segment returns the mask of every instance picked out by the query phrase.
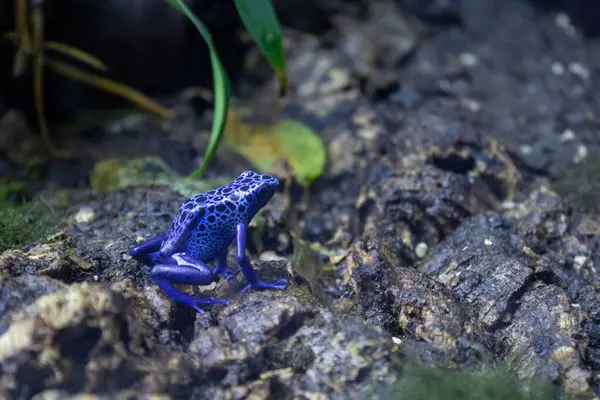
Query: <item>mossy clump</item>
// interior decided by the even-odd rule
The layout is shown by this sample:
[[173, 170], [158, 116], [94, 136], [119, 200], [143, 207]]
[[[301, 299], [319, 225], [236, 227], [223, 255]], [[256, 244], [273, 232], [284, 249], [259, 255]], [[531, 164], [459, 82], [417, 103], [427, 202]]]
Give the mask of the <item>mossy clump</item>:
[[594, 151], [587, 159], [579, 164], [572, 165], [562, 170], [555, 178], [552, 186], [553, 190], [566, 197], [576, 205], [583, 208], [593, 210], [600, 210], [600, 164], [596, 161], [600, 155], [600, 151]]
[[422, 400], [527, 400], [551, 400], [556, 398], [551, 384], [539, 382], [525, 382], [518, 379], [504, 370], [488, 370], [473, 372], [458, 371], [445, 368], [433, 368], [414, 364], [403, 366], [403, 375], [390, 389], [383, 397], [384, 400], [397, 400], [401, 399]]
[[53, 212], [43, 204], [35, 202], [18, 205], [7, 201], [0, 200], [0, 253], [9, 249], [21, 247], [38, 242], [46, 237], [55, 230], [58, 224], [58, 220]]

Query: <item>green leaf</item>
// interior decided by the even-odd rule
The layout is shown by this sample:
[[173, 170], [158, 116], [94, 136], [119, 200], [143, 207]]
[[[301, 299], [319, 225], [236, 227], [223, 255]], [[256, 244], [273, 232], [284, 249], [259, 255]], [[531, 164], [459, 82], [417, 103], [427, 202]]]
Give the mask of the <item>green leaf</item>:
[[287, 90], [287, 77], [282, 37], [278, 20], [274, 11], [270, 0], [233, 0], [244, 25], [275, 72], [280, 84], [280, 96], [284, 96]]
[[135, 187], [169, 186], [176, 192], [185, 197], [191, 197], [199, 193], [211, 190], [227, 183], [221, 180], [189, 180], [180, 175], [160, 158], [153, 156], [148, 156], [137, 158], [111, 158], [98, 162], [90, 174], [91, 187], [98, 191], [107, 192]]
[[267, 172], [278, 159], [282, 158], [287, 160], [290, 165], [298, 183], [306, 187], [322, 174], [326, 163], [326, 150], [322, 138], [301, 122], [293, 120], [283, 120], [271, 126], [249, 126], [233, 116], [231, 116], [225, 132], [226, 145], [246, 158], [259, 172]]
[[303, 240], [299, 231], [291, 232], [293, 247], [292, 267], [293, 271], [305, 278], [309, 283], [313, 294], [325, 307], [328, 303], [328, 299], [323, 284], [323, 278], [327, 271], [326, 265], [321, 259], [320, 255], [311, 248], [310, 244]]
[[185, 4], [182, 0], [167, 0], [169, 4], [187, 17], [201, 34], [209, 49], [213, 73], [214, 95], [214, 113], [212, 129], [208, 147], [202, 165], [187, 178], [193, 178], [199, 176], [204, 172], [215, 153], [221, 140], [223, 131], [226, 123], [229, 105], [230, 91], [230, 83], [225, 70], [219, 58], [209, 30]]

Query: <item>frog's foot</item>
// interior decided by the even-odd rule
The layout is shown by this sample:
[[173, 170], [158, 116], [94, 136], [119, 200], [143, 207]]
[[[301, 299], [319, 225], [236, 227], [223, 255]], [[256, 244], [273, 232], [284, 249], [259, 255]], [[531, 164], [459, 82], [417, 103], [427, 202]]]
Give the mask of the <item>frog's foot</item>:
[[132, 247], [129, 252], [130, 256], [139, 262], [146, 265], [151, 265], [156, 264], [158, 260], [157, 255], [163, 242], [167, 235], [158, 235], [141, 243], [137, 245]]
[[178, 299], [174, 299], [195, 309], [198, 313], [202, 314], [205, 312], [199, 307], [202, 305], [221, 304], [225, 304], [225, 305], [229, 304], [229, 300], [219, 299], [214, 299], [213, 297], [203, 298], [199, 299], [189, 295], [181, 294], [182, 296]]
[[231, 269], [233, 268], [224, 268], [221, 273], [227, 280], [230, 280], [234, 278], [235, 276], [240, 270], [239, 268]]
[[251, 288], [256, 289], [276, 289], [283, 290], [287, 288], [288, 284], [286, 279], [279, 279], [279, 280], [273, 283], [271, 283], [259, 280], [259, 281], [253, 284], [252, 283], [247, 285], [241, 292], [244, 292]]
[[237, 227], [237, 251], [236, 260], [244, 276], [249, 283], [242, 291], [243, 292], [251, 288], [258, 289], [278, 289], [282, 290], [287, 288], [287, 281], [284, 279], [280, 279], [273, 283], [266, 282], [259, 279], [250, 261], [245, 253], [246, 245], [246, 226], [240, 223]]
[[235, 276], [240, 269], [238, 268], [230, 268], [227, 264], [227, 254], [220, 256], [217, 260], [217, 264], [214, 273], [215, 276], [220, 274], [224, 276], [226, 280], [230, 280], [235, 277]]

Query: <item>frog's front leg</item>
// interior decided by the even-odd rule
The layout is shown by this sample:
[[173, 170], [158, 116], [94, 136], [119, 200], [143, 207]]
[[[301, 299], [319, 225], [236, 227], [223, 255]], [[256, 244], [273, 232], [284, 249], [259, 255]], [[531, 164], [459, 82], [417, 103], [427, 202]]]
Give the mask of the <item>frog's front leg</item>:
[[287, 281], [284, 279], [280, 279], [273, 283], [266, 282], [259, 279], [251, 263], [246, 254], [246, 246], [247, 228], [245, 224], [238, 224], [236, 228], [237, 233], [236, 237], [237, 247], [237, 252], [236, 259], [244, 276], [249, 283], [242, 291], [243, 292], [250, 288], [259, 289], [285, 289], [287, 286]]
[[151, 271], [151, 276], [153, 280], [170, 298], [174, 300], [190, 306], [200, 313], [204, 311], [198, 306], [213, 304], [229, 304], [229, 300], [221, 300], [211, 297], [200, 299], [194, 297], [183, 293], [176, 289], [172, 284], [207, 285], [213, 282], [217, 276], [207, 265], [202, 262], [193, 259], [182, 253], [172, 255], [171, 257], [177, 264], [158, 264], [153, 267]]
[[130, 249], [129, 253], [134, 259], [143, 264], [148, 265], [153, 265], [159, 262], [158, 253], [163, 242], [168, 235], [159, 235], [145, 241], [135, 246]]

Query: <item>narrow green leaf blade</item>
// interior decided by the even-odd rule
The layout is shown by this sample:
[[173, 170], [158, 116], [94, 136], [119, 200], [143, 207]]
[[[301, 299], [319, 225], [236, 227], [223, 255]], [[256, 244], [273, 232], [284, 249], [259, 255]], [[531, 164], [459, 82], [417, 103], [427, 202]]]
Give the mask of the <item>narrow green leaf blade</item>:
[[287, 91], [287, 76], [284, 53], [282, 36], [279, 23], [270, 0], [234, 0], [238, 12], [246, 28], [273, 69], [280, 83], [280, 96], [284, 96]]
[[213, 121], [209, 143], [202, 165], [188, 177], [193, 178], [200, 176], [204, 172], [215, 153], [221, 141], [224, 128], [226, 123], [230, 96], [230, 83], [225, 70], [219, 58], [211, 35], [208, 29], [200, 20], [185, 4], [182, 0], [167, 0], [169, 4], [187, 17], [201, 34], [209, 49], [213, 73], [214, 89], [214, 114]]

